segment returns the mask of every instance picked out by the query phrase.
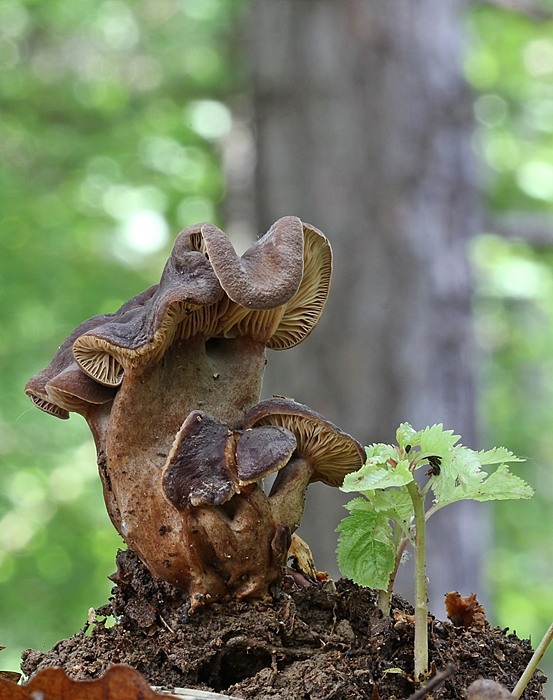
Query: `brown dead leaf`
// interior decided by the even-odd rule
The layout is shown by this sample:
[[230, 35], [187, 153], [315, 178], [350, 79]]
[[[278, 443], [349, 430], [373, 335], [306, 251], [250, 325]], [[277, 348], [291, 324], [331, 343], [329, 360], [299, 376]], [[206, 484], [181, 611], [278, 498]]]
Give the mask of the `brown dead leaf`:
[[39, 697], [43, 700], [159, 700], [167, 697], [152, 690], [147, 682], [139, 672], [129, 666], [123, 665], [113, 665], [100, 679], [91, 681], [74, 681], [68, 678], [62, 668], [49, 668], [37, 673], [26, 686], [22, 687], [8, 680], [0, 680], [0, 700], [35, 700]]
[[288, 554], [289, 559], [295, 559], [297, 570], [307, 578], [313, 581], [317, 581], [317, 571], [311, 551], [307, 543], [295, 533], [293, 533]]
[[12, 671], [0, 671], [0, 679], [4, 679], [17, 683], [20, 679], [22, 675], [21, 673]]
[[405, 629], [413, 625], [415, 621], [415, 616], [396, 609], [392, 611], [392, 615], [394, 620], [394, 629], [398, 630]]
[[[0, 679], [5, 679], [17, 683], [20, 679], [22, 675], [21, 673], [10, 671], [0, 671]], [[0, 651], [4, 650], [7, 647], [0, 645]]]
[[456, 627], [463, 627], [466, 629], [483, 630], [485, 626], [486, 621], [484, 608], [480, 605], [474, 593], [467, 596], [462, 596], [456, 591], [446, 594], [445, 599], [445, 606], [447, 616]]
[[0, 678], [0, 700], [33, 700], [26, 690], [12, 681], [3, 679]]

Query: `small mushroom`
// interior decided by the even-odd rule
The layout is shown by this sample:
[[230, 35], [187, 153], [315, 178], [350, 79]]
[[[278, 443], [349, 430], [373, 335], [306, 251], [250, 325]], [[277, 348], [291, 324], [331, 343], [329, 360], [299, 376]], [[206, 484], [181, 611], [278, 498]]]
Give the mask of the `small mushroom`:
[[356, 440], [320, 415], [306, 406], [291, 400], [282, 398], [273, 398], [262, 402], [253, 407], [246, 416], [244, 423], [245, 429], [271, 425], [285, 428], [296, 437], [297, 446], [290, 461], [279, 473], [269, 495], [273, 516], [276, 522], [287, 523], [293, 533], [299, 525], [305, 504], [305, 492], [309, 483], [320, 481], [332, 486], [340, 486], [346, 474], [360, 469], [365, 460], [364, 448]]
[[274, 426], [269, 426], [255, 430], [249, 430], [244, 433], [230, 431], [227, 425], [218, 422], [200, 411], [193, 411], [184, 422], [175, 439], [163, 472], [163, 486], [165, 494], [171, 503], [181, 511], [187, 506], [220, 505], [226, 502], [243, 487], [253, 483], [286, 465], [296, 446], [296, 440], [288, 430]]
[[296, 446], [296, 440], [290, 432], [277, 426], [267, 426], [245, 431], [233, 431], [200, 411], [193, 411], [187, 418], [176, 437], [163, 472], [163, 488], [166, 497], [180, 512], [186, 527], [189, 547], [194, 556], [190, 562], [190, 579], [185, 583], [191, 595], [193, 609], [208, 594], [213, 598], [230, 592], [239, 596], [266, 592], [269, 585], [282, 576], [290, 535], [289, 528], [274, 523], [267, 498], [256, 482], [265, 476], [285, 466]]

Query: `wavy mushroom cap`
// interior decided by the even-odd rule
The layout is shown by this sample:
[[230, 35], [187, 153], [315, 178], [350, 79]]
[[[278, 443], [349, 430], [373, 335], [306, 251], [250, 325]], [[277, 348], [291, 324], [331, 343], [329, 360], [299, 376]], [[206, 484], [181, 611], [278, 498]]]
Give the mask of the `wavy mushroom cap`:
[[[258, 243], [272, 241], [268, 236], [272, 235], [277, 239], [280, 232], [276, 225], [283, 221], [292, 221], [297, 223], [293, 230], [297, 232], [301, 227], [302, 250], [294, 269], [296, 275], [300, 267], [297, 263], [301, 259], [301, 279], [292, 296], [282, 302], [283, 296], [279, 297], [281, 305], [272, 307], [258, 305], [250, 299], [242, 298], [243, 304], [234, 301], [222, 316], [217, 332], [225, 338], [247, 335], [266, 344], [269, 349], [280, 350], [291, 348], [303, 341], [311, 332], [317, 324], [327, 300], [332, 272], [332, 253], [327, 239], [319, 230], [293, 217], [286, 217], [275, 224], [269, 232]], [[288, 291], [293, 287], [290, 283]], [[270, 279], [266, 272], [266, 278]]]
[[211, 223], [196, 224], [182, 231], [177, 238], [158, 287], [140, 306], [134, 304], [109, 322], [77, 338], [73, 347], [74, 358], [83, 370], [98, 382], [110, 386], [121, 384], [124, 369], [135, 368], [159, 361], [167, 348], [175, 338], [184, 340], [197, 334], [212, 337], [232, 338], [238, 336], [249, 336], [273, 349], [285, 349], [302, 341], [317, 323], [327, 298], [332, 266], [330, 246], [323, 234], [295, 217], [283, 217], [239, 258], [226, 235]]
[[[140, 304], [133, 304], [123, 313], [119, 313], [109, 322], [78, 338], [74, 343], [73, 352], [76, 361], [92, 378], [103, 384], [115, 386], [122, 382], [123, 370], [159, 360], [174, 338], [180, 323], [195, 311], [204, 307], [213, 307], [222, 296], [223, 292], [207, 259], [201, 252], [192, 249], [191, 242], [192, 236], [180, 234], [175, 243], [172, 253], [165, 266], [159, 285], [155, 286], [153, 293]], [[109, 371], [114, 359], [121, 372]]]
[[113, 399], [114, 392], [106, 387], [100, 386], [79, 368], [75, 362], [72, 351], [75, 340], [85, 333], [104, 323], [114, 315], [109, 314], [95, 316], [78, 325], [62, 344], [47, 367], [29, 380], [25, 388], [25, 392], [36, 406], [47, 413], [62, 419], [69, 419], [69, 411], [84, 411], [87, 405], [106, 403]]
[[345, 475], [361, 468], [365, 460], [365, 453], [362, 445], [349, 435], [308, 407], [292, 400], [280, 398], [273, 398], [261, 402], [253, 407], [246, 416], [244, 424], [246, 429], [271, 425], [283, 427], [296, 437], [297, 447], [294, 454], [308, 462], [314, 470], [310, 482], [321, 481], [331, 486], [341, 486]]
[[273, 309], [288, 302], [298, 290], [303, 276], [303, 230], [302, 223], [297, 217], [289, 216], [280, 219], [240, 257], [235, 252], [230, 240], [222, 231], [212, 224], [207, 223], [202, 226], [201, 231], [207, 255], [222, 287], [230, 299], [246, 309]]
[[159, 283], [132, 298], [114, 313], [93, 317], [78, 326], [59, 349], [50, 365], [28, 383], [26, 390], [35, 404], [43, 410], [61, 418], [67, 418], [70, 410], [84, 411], [87, 403], [105, 403], [114, 396], [84, 379], [72, 366], [75, 361], [82, 372], [95, 382], [110, 389], [117, 388], [122, 382], [125, 370], [145, 368], [160, 361], [169, 345], [176, 339], [183, 340], [196, 336], [227, 338], [245, 336], [276, 350], [286, 349], [299, 343], [312, 331], [322, 312], [328, 293], [332, 268], [331, 249], [322, 232], [294, 217], [283, 217], [276, 222], [268, 232], [239, 257], [224, 233], [211, 223], [198, 224], [183, 230], [177, 238]]
[[[121, 384], [124, 373], [123, 363], [117, 353], [103, 351], [98, 349], [106, 344], [104, 336], [114, 332], [116, 338], [119, 331], [122, 345], [134, 336], [131, 331], [134, 324], [139, 324], [144, 317], [144, 310], [146, 306], [158, 293], [159, 285], [156, 284], [124, 303], [115, 313], [103, 316], [104, 322], [96, 325], [87, 332], [80, 333], [74, 341], [72, 348], [73, 357], [83, 371], [94, 380], [106, 386], [116, 387]], [[97, 342], [88, 342], [92, 338], [98, 338]]]

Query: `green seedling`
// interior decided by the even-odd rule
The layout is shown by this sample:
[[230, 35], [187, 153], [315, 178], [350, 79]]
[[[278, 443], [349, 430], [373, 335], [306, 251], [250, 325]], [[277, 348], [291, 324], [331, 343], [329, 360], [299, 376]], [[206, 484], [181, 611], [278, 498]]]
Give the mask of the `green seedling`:
[[[428, 672], [428, 619], [426, 565], [426, 521], [444, 506], [462, 500], [484, 501], [529, 498], [533, 495], [533, 488], [509, 470], [505, 463], [524, 461], [503, 447], [477, 452], [457, 443], [461, 437], [437, 424], [417, 432], [407, 423], [402, 423], [396, 433], [397, 445], [375, 444], [366, 448], [367, 460], [359, 471], [347, 475], [341, 488], [346, 492], [361, 492], [361, 496], [350, 501], [346, 506], [350, 513], [339, 526], [338, 563], [343, 573], [358, 584], [379, 590], [378, 606], [388, 616], [395, 577], [406, 547], [410, 543], [414, 549], [415, 591], [414, 596], [415, 618], [415, 677], [421, 681]], [[425, 467], [427, 479], [415, 480], [415, 471]], [[491, 474], [482, 470], [482, 466], [499, 465]], [[426, 502], [430, 491], [433, 497], [432, 502], [427, 508]]]

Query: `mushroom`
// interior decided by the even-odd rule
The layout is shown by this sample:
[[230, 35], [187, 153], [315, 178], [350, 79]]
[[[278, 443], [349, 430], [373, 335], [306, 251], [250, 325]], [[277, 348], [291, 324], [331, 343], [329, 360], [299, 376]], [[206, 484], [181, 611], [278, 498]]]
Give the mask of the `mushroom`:
[[190, 571], [184, 584], [192, 598], [192, 608], [204, 602], [207, 596], [213, 599], [229, 593], [241, 597], [255, 593], [265, 593], [269, 585], [281, 577], [290, 541], [290, 531], [287, 525], [274, 523], [268, 499], [256, 482], [268, 474], [285, 467], [296, 446], [296, 440], [290, 432], [277, 426], [268, 426], [246, 431], [230, 431], [227, 425], [216, 421], [201, 411], [193, 411], [186, 419], [176, 437], [163, 471], [163, 488], [166, 497], [179, 512], [185, 525], [182, 529], [188, 542]]
[[[266, 592], [270, 584], [281, 578], [292, 536], [300, 523], [308, 484], [319, 480], [336, 487], [341, 484], [345, 474], [360, 468], [364, 461], [364, 450], [358, 442], [308, 407], [291, 400], [275, 398], [257, 404], [246, 414], [243, 430], [234, 431], [199, 410], [190, 413], [176, 437], [163, 471], [163, 486], [166, 497], [181, 513], [187, 524], [186, 530], [190, 551], [194, 552], [196, 559], [186, 586], [192, 597], [192, 607], [205, 602], [206, 596], [217, 597], [230, 591], [237, 597]], [[268, 498], [256, 482], [276, 470], [278, 474]]]
[[269, 494], [270, 507], [275, 522], [287, 523], [292, 533], [299, 527], [305, 504], [305, 493], [309, 483], [320, 481], [332, 486], [340, 486], [346, 474], [360, 469], [366, 459], [362, 445], [349, 435], [308, 407], [289, 399], [277, 397], [257, 403], [244, 418], [244, 427], [257, 429], [261, 426], [276, 426], [288, 429], [295, 437], [297, 446], [288, 464], [280, 470]]
[[[118, 532], [154, 574], [171, 583], [185, 587], [193, 595], [219, 597], [229, 592], [240, 596], [263, 592], [280, 574], [290, 536], [289, 524], [275, 523], [267, 497], [256, 483], [264, 474], [287, 467], [289, 457], [296, 448], [295, 438], [284, 428], [267, 427], [242, 431], [244, 416], [259, 399], [266, 348], [285, 349], [302, 341], [315, 327], [327, 298], [331, 272], [331, 248], [322, 233], [295, 217], [283, 217], [241, 257], [237, 256], [224, 233], [210, 223], [185, 228], [178, 236], [159, 283], [124, 304], [115, 314], [96, 317], [80, 325], [66, 340], [47, 369], [29, 381], [26, 391], [39, 407], [62, 418], [73, 410], [85, 416], [96, 440], [99, 467], [108, 512]], [[229, 559], [256, 560], [246, 567], [228, 566]]]
[[275, 426], [267, 426], [256, 430], [230, 431], [225, 424], [219, 423], [200, 411], [193, 411], [186, 419], [176, 437], [164, 469], [163, 486], [165, 494], [171, 503], [181, 511], [187, 506], [220, 505], [225, 503], [244, 486], [254, 483], [285, 466], [296, 447], [296, 439], [288, 430]]

